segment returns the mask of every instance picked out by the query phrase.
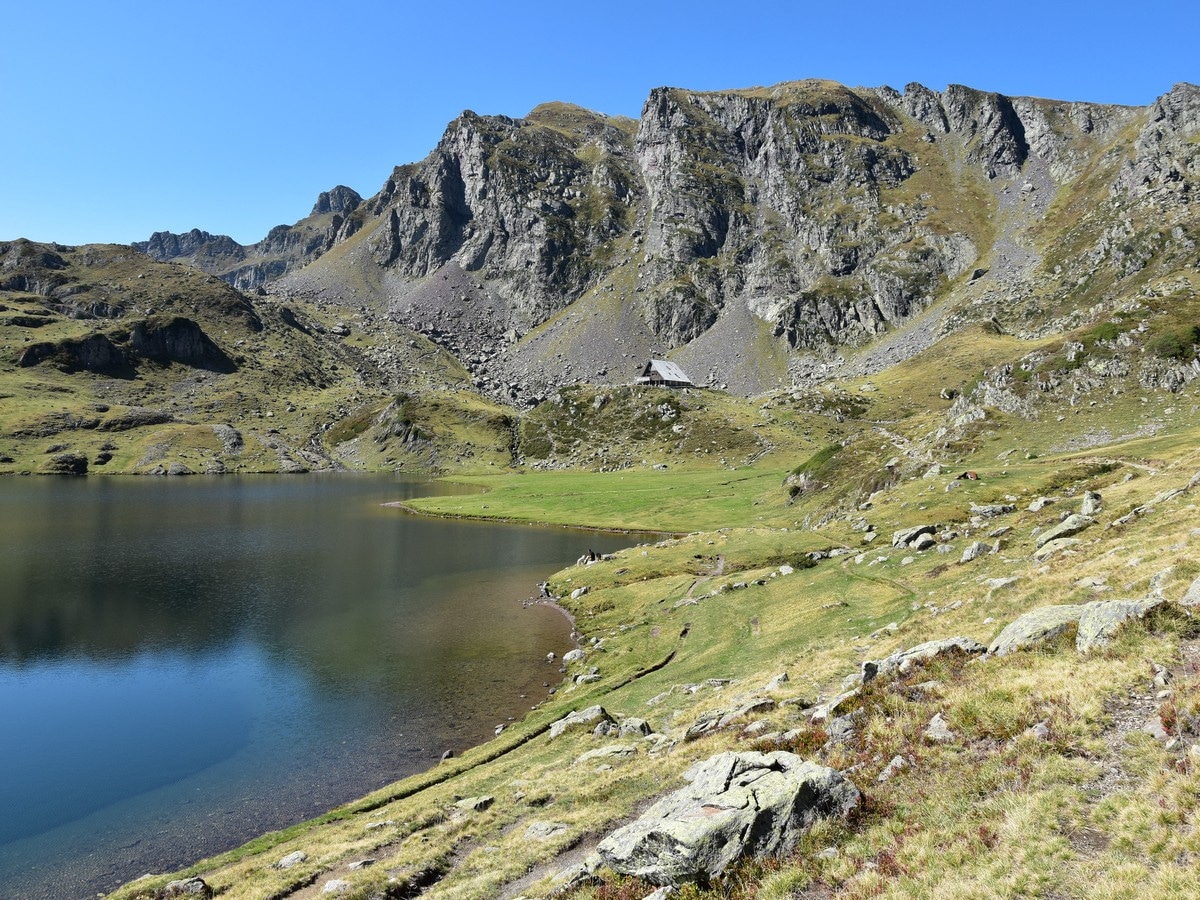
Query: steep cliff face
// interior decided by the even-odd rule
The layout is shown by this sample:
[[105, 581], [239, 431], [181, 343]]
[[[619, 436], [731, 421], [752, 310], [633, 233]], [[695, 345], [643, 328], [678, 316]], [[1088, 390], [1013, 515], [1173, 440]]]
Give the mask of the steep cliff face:
[[[819, 80], [713, 93], [660, 87], [650, 94], [638, 123], [558, 103], [542, 105], [522, 119], [463, 113], [424, 161], [396, 168], [378, 194], [365, 201], [344, 187], [322, 195], [308, 220], [279, 228], [237, 259], [237, 247], [202, 233], [152, 238], [146, 252], [189, 260], [245, 289], [272, 282], [271, 291], [384, 310], [467, 358], [482, 386], [518, 393], [575, 379], [622, 378], [638, 356], [672, 352], [714, 380], [748, 393], [842, 366], [847, 353], [889, 336], [888, 361], [911, 355], [963, 317], [994, 317], [1052, 328], [1055, 311], [1118, 295], [1133, 280], [1178, 263], [1189, 247], [1198, 159], [1199, 88], [1181, 84], [1147, 109], [1010, 97], [961, 86], [853, 89]], [[892, 339], [917, 319], [930, 321], [912, 341]]]
[[576, 298], [604, 267], [611, 241], [625, 231], [639, 197], [631, 159], [630, 123], [601, 116], [563, 104], [546, 104], [522, 120], [465, 113], [450, 125], [436, 150], [420, 165], [399, 167], [368, 206], [379, 221], [367, 239], [375, 263], [409, 279], [420, 279], [453, 261], [464, 270], [475, 273], [506, 301], [511, 324], [523, 332]]

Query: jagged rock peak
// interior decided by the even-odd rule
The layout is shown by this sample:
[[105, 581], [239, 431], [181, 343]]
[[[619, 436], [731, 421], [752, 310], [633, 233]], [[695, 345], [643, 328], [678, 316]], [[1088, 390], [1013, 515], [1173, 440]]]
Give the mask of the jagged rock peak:
[[343, 185], [338, 185], [329, 191], [320, 193], [310, 215], [316, 215], [328, 213], [335, 213], [342, 214], [354, 211], [362, 203], [362, 197], [354, 190]]
[[183, 234], [178, 234], [168, 231], [155, 232], [147, 242], [134, 242], [131, 246], [157, 260], [162, 261], [193, 255], [202, 249], [209, 254], [227, 254], [240, 257], [244, 254], [244, 248], [230, 237], [225, 235], [216, 235], [194, 228]]

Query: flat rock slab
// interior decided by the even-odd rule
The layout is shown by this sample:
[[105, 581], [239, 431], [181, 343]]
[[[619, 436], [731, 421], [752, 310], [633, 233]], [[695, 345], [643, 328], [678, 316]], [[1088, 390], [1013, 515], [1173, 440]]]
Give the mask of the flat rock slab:
[[843, 816], [857, 805], [860, 793], [839, 771], [808, 762], [793, 753], [778, 751], [770, 753], [723, 753], [695, 765], [683, 775], [691, 783], [654, 803], [639, 819], [607, 836], [596, 848], [605, 865], [616, 872], [635, 876], [661, 886], [714, 877], [736, 860], [747, 855], [776, 855], [792, 850], [805, 829], [821, 816]]
[[622, 744], [614, 744], [588, 751], [583, 754], [575, 760], [575, 765], [582, 764], [593, 761], [632, 756], [637, 754], [637, 749], [634, 745]]
[[1039, 561], [1044, 561], [1054, 554], [1070, 548], [1081, 543], [1081, 539], [1069, 537], [1048, 541], [1035, 551], [1034, 558]]
[[1077, 625], [1084, 612], [1084, 605], [1058, 605], [1044, 607], [1021, 616], [1005, 627], [989, 647], [989, 653], [1002, 656], [1014, 651], [1033, 647], [1052, 640], [1065, 633], [1072, 627]]
[[1096, 520], [1091, 517], [1078, 514], [1073, 514], [1057, 525], [1037, 535], [1036, 546], [1040, 548], [1051, 541], [1063, 538], [1071, 537], [1094, 525]]

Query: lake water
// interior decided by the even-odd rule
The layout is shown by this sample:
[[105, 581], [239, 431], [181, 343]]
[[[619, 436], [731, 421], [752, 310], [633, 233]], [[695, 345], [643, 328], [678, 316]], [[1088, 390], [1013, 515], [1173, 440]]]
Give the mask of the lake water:
[[313, 815], [436, 763], [446, 749], [463, 749], [489, 738], [497, 724], [543, 700], [560, 675], [544, 657], [570, 649], [568, 622], [553, 608], [522, 605], [545, 576], [590, 549], [608, 551], [631, 542], [627, 537], [576, 531], [417, 518], [380, 504], [435, 491], [429, 483], [356, 476], [223, 477], [182, 479], [46, 478], [0, 480], [0, 889], [6, 897], [87, 898], [144, 873], [169, 870]]

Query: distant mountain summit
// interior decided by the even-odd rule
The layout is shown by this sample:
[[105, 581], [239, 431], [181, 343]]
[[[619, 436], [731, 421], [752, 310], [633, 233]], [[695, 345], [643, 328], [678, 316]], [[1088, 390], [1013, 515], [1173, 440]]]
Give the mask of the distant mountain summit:
[[271, 229], [265, 239], [245, 247], [226, 235], [213, 235], [195, 228], [184, 234], [157, 231], [147, 242], [134, 242], [132, 247], [159, 261], [182, 261], [219, 277], [242, 290], [252, 290], [314, 260], [334, 244], [345, 221], [344, 216], [358, 208], [363, 199], [353, 189], [340, 185], [320, 194], [309, 215], [292, 226], [280, 225]]

